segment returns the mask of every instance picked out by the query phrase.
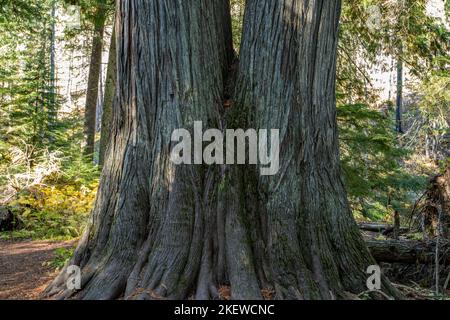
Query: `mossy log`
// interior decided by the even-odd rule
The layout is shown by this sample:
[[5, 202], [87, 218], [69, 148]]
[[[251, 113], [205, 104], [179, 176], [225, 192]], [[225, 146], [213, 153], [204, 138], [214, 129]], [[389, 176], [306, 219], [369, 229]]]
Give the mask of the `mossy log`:
[[[430, 241], [426, 242], [406, 240], [386, 240], [382, 241], [376, 240], [367, 240], [366, 243], [372, 255], [377, 262], [397, 263], [414, 264], [414, 263], [423, 264], [434, 263], [436, 248], [436, 241]], [[450, 242], [440, 242], [439, 244], [442, 254], [440, 257], [440, 265], [450, 265]]]

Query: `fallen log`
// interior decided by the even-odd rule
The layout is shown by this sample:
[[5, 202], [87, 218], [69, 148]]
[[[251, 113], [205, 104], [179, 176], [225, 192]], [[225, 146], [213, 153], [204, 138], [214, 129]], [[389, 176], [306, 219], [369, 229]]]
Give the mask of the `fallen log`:
[[[394, 226], [388, 224], [380, 223], [359, 223], [358, 225], [360, 229], [365, 231], [376, 232], [384, 234], [388, 234], [394, 231]], [[408, 232], [409, 228], [403, 228], [403, 227], [399, 229], [400, 233], [403, 233]]]
[[359, 223], [358, 225], [361, 230], [376, 232], [381, 232], [387, 229], [392, 228], [390, 225], [381, 223]]
[[[366, 240], [366, 243], [372, 255], [377, 262], [397, 263], [414, 264], [416, 263], [421, 264], [425, 264], [434, 263], [436, 243], [435, 241], [423, 242], [419, 241], [401, 240]], [[440, 265], [450, 265], [450, 242], [440, 242], [439, 247], [439, 252], [441, 252], [440, 259]]]

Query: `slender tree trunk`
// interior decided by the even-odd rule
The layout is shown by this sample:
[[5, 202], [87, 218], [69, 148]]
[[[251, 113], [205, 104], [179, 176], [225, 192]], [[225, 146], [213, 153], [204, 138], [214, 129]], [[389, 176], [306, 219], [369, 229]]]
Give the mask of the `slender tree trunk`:
[[99, 154], [99, 165], [103, 166], [104, 162], [105, 154], [107, 146], [110, 140], [110, 136], [112, 119], [112, 111], [116, 89], [117, 77], [117, 58], [115, 28], [114, 29], [111, 37], [111, 41], [109, 53], [109, 58], [106, 78], [105, 89], [103, 104], [103, 109], [101, 123], [101, 132]]
[[[403, 133], [402, 117], [403, 101], [403, 62], [401, 58], [401, 54], [400, 53], [397, 59], [397, 88], [396, 109], [396, 131], [400, 133]], [[402, 52], [402, 48], [400, 48], [400, 52]]]
[[99, 81], [102, 62], [103, 44], [103, 39], [106, 17], [106, 8], [99, 3], [95, 17], [93, 38], [92, 43], [92, 47], [86, 97], [85, 112], [85, 121], [84, 128], [86, 139], [85, 154], [89, 156], [93, 157], [95, 141], [96, 126], [96, 112], [99, 90]]
[[[337, 35], [340, 1], [275, 1], [247, 1], [241, 58], [234, 95], [234, 107], [223, 109], [223, 102], [233, 59], [229, 5], [227, 0], [156, 1], [124, 0], [118, 3], [117, 29], [118, 71], [116, 100], [113, 110], [111, 142], [108, 146], [97, 200], [86, 231], [69, 265], [80, 266], [82, 273], [82, 289], [76, 293], [65, 288], [65, 269], [46, 290], [46, 295], [66, 298], [107, 299], [122, 297], [133, 299], [182, 299], [190, 297], [201, 299], [217, 298], [219, 285], [230, 284], [233, 299], [262, 299], [261, 290], [271, 288], [279, 299], [327, 299], [348, 297], [347, 291], [358, 293], [366, 290], [366, 268], [374, 263], [351, 215], [340, 174], [335, 107], [335, 75]], [[280, 170], [277, 175], [261, 177], [255, 166], [225, 166], [175, 165], [170, 161], [171, 135], [174, 129], [184, 128], [192, 132], [193, 121], [203, 121], [204, 127], [217, 128], [252, 127], [256, 129], [279, 129], [282, 140]], [[383, 278], [383, 291], [397, 297], [397, 292]]]
[[51, 26], [51, 31], [50, 40], [51, 44], [50, 53], [50, 97], [49, 102], [50, 102], [48, 118], [49, 122], [49, 126], [53, 125], [56, 119], [56, 113], [57, 115], [56, 108], [56, 62], [55, 58], [56, 54], [56, 1], [54, 0], [52, 3], [52, 8], [51, 19], [52, 17]]

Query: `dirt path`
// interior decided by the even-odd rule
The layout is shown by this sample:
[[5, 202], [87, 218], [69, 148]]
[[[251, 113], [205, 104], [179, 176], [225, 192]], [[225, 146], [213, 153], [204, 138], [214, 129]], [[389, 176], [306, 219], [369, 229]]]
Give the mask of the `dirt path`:
[[56, 242], [44, 241], [25, 241], [17, 242], [0, 240], [0, 300], [11, 299], [37, 299], [39, 295], [45, 288], [55, 275], [55, 271], [52, 267], [44, 265], [45, 262], [51, 261], [54, 257], [54, 250], [60, 248], [70, 248], [75, 243], [72, 241]]

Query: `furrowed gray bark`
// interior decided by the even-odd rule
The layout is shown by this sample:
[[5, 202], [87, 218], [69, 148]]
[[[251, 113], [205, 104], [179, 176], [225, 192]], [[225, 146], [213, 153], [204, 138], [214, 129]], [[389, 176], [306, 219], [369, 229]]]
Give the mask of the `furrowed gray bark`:
[[[223, 109], [223, 102], [228, 99], [230, 78], [233, 73], [229, 3], [225, 0], [165, 1], [117, 0], [117, 89], [113, 112], [111, 142], [108, 146], [97, 200], [86, 231], [69, 265], [79, 265], [82, 271], [82, 289], [76, 293], [65, 289], [65, 269], [46, 290], [47, 296], [83, 299], [152, 299], [217, 298], [219, 285], [231, 285], [232, 299], [261, 299], [263, 289], [274, 290], [276, 299], [327, 299], [348, 297], [347, 291], [357, 293], [365, 291], [367, 266], [374, 264], [350, 212], [340, 174], [336, 124], [335, 95], [336, 46], [340, 6], [340, 1], [247, 1], [243, 42], [234, 93], [234, 107]], [[281, 129], [280, 172], [274, 176], [260, 176], [256, 166], [230, 166], [174, 165], [170, 160], [172, 130], [179, 128], [192, 129], [194, 121], [201, 121], [209, 128], [234, 128]], [[387, 280], [383, 278], [383, 291], [399, 298]]]
[[200, 121], [211, 127], [221, 127], [220, 111], [223, 99], [224, 77], [233, 56], [230, 34], [229, 8], [227, 1], [155, 1], [128, 0], [117, 2], [117, 59], [118, 76], [116, 99], [113, 111], [111, 142], [108, 146], [98, 196], [86, 231], [70, 263], [81, 266], [83, 289], [79, 292], [69, 292], [65, 288], [65, 270], [46, 291], [50, 296], [86, 299], [111, 299], [124, 295], [128, 298], [144, 299], [157, 297], [184, 298], [196, 291], [196, 279], [212, 282], [201, 286], [213, 289], [210, 266], [213, 258], [206, 244], [219, 242], [216, 231], [217, 225], [217, 168], [194, 165], [177, 166], [170, 161], [171, 135], [176, 128], [192, 129], [193, 121]]
[[[259, 212], [267, 213], [267, 250], [270, 269], [269, 280], [275, 287], [277, 298], [304, 299], [344, 297], [346, 291], [361, 292], [365, 290], [366, 268], [374, 263], [366, 247], [351, 214], [346, 198], [346, 192], [341, 178], [337, 131], [335, 97], [336, 55], [340, 1], [266, 1], [262, 4], [254, 0], [249, 0], [247, 4], [235, 97], [237, 109], [233, 111], [242, 121], [238, 124], [257, 129], [271, 128], [280, 130], [280, 171], [276, 176], [259, 177], [250, 188], [259, 192]], [[400, 296], [384, 279], [384, 289], [389, 295]]]

